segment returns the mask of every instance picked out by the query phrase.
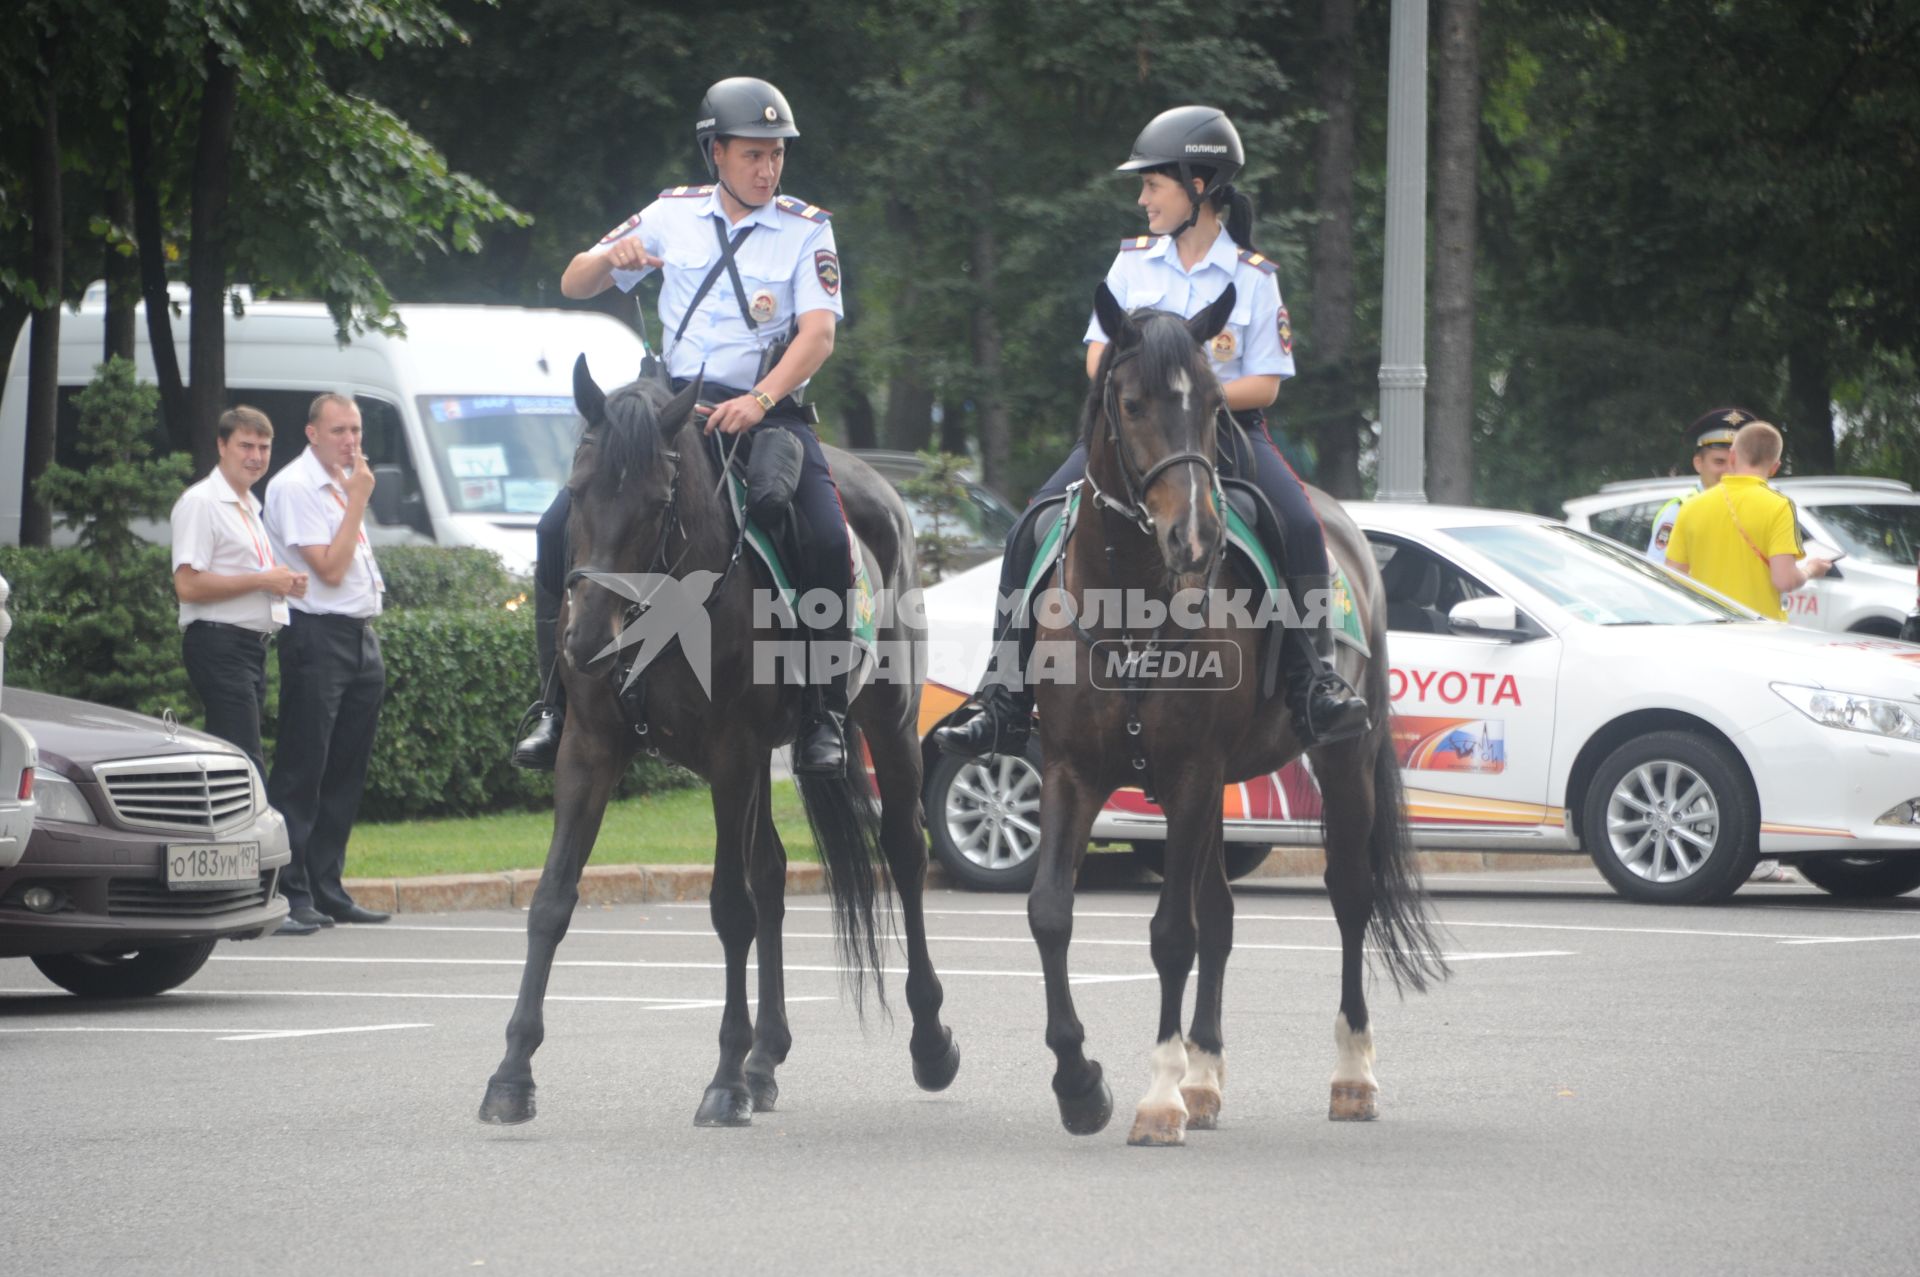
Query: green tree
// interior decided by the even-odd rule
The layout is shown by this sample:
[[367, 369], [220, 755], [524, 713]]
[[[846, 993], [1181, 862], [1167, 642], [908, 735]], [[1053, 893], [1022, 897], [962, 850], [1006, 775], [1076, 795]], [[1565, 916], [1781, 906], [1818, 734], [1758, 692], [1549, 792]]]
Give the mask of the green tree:
[[131, 363], [115, 358], [98, 367], [95, 380], [78, 396], [77, 444], [83, 464], [78, 470], [55, 466], [39, 479], [38, 496], [63, 525], [78, 530], [77, 543], [71, 547], [14, 552], [23, 556], [7, 573], [16, 588], [16, 630], [9, 644], [10, 676], [21, 685], [151, 713], [170, 708], [184, 713], [191, 701], [178, 653], [177, 606], [172, 589], [169, 551], [141, 540], [133, 528], [137, 520], [165, 520], [188, 478], [185, 456], [152, 457], [151, 441], [159, 401], [153, 386], [136, 383]]

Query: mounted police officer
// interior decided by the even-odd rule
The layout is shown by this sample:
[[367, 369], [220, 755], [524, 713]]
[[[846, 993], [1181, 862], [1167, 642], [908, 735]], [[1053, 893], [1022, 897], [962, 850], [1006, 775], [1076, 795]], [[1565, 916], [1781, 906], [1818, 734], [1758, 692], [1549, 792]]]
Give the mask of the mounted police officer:
[[[805, 534], [798, 588], [831, 591], [842, 603], [812, 636], [815, 646], [847, 643], [852, 572], [849, 537], [835, 484], [799, 395], [832, 352], [841, 306], [842, 275], [828, 212], [779, 191], [788, 140], [799, 136], [790, 107], [778, 88], [760, 79], [735, 76], [712, 85], [701, 103], [694, 134], [712, 185], [672, 187], [568, 264], [561, 289], [570, 298], [589, 298], [613, 285], [629, 291], [655, 269], [663, 276], [659, 303], [667, 367], [676, 390], [703, 376], [707, 433], [739, 434], [757, 427], [785, 431], [799, 443], [803, 461], [793, 502]], [[813, 690], [794, 751], [794, 770], [800, 774], [843, 775], [846, 767], [847, 674], [841, 669]], [[566, 521], [565, 492], [541, 520], [536, 621], [543, 672], [553, 668], [557, 614], [566, 567], [561, 538]], [[549, 699], [532, 734], [515, 749], [516, 764], [550, 769], [558, 749], [565, 706]]]
[[[1236, 431], [1223, 422], [1222, 445], [1241, 477], [1257, 485], [1285, 530], [1284, 572], [1297, 598], [1328, 597], [1331, 581], [1324, 534], [1300, 481], [1285, 462], [1267, 430], [1264, 411], [1276, 401], [1282, 379], [1294, 375], [1289, 318], [1279, 293], [1275, 264], [1252, 247], [1252, 201], [1231, 184], [1245, 163], [1241, 138], [1224, 112], [1208, 106], [1182, 106], [1163, 112], [1141, 131], [1119, 172], [1138, 173], [1149, 234], [1125, 239], [1105, 280], [1124, 309], [1160, 309], [1188, 318], [1209, 306], [1231, 285], [1237, 297], [1226, 327], [1208, 346]], [[1309, 746], [1357, 735], [1369, 726], [1368, 706], [1332, 668], [1334, 609], [1301, 610], [1321, 623], [1310, 631], [1290, 630], [1286, 695], [1296, 731]], [[1003, 627], [973, 718], [933, 733], [941, 748], [967, 757], [1020, 752], [1030, 731], [1033, 697], [1021, 668], [1025, 664]], [[1002, 563], [1001, 598], [1024, 589], [1031, 568], [1032, 538], [1016, 526]], [[1082, 442], [1035, 495], [1029, 508], [1060, 495], [1086, 475], [1086, 447]], [[1086, 332], [1088, 376], [1094, 377], [1108, 338], [1095, 317]]]

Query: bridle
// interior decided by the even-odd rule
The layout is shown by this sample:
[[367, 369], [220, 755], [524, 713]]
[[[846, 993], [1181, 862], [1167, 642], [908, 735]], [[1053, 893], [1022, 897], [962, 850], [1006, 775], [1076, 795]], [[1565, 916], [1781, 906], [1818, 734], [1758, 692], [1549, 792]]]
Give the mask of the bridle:
[[1120, 366], [1136, 357], [1137, 349], [1115, 355], [1105, 371], [1102, 392], [1102, 410], [1106, 432], [1120, 465], [1126, 496], [1125, 503], [1100, 488], [1089, 467], [1085, 481], [1096, 505], [1120, 515], [1149, 536], [1153, 535], [1152, 518], [1145, 505], [1145, 497], [1152, 484], [1171, 468], [1182, 465], [1197, 465], [1203, 470], [1208, 492], [1218, 486], [1217, 470], [1212, 453], [1190, 450], [1170, 453], [1143, 471], [1134, 460], [1119, 427], [1119, 392], [1115, 373]]

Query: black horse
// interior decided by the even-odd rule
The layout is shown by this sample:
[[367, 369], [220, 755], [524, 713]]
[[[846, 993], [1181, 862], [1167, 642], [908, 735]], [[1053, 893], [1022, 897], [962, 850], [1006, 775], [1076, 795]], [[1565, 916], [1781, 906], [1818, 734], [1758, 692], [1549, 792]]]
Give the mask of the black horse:
[[[1226, 611], [1186, 611], [1201, 627], [1149, 631], [1121, 618], [1089, 619], [1089, 594], [1098, 591], [1169, 605], [1179, 590], [1211, 586], [1224, 597], [1261, 597], [1238, 559], [1222, 557], [1224, 516], [1215, 503], [1216, 424], [1223, 394], [1202, 350], [1231, 314], [1232, 290], [1191, 320], [1156, 311], [1124, 312], [1103, 283], [1095, 298], [1100, 324], [1113, 338], [1096, 372], [1082, 421], [1089, 452], [1081, 515], [1069, 536], [1059, 585], [1075, 609], [1040, 609], [1036, 650], [1050, 653], [1050, 673], [1036, 687], [1043, 758], [1039, 861], [1028, 912], [1043, 964], [1048, 1012], [1046, 1039], [1057, 1059], [1053, 1086], [1066, 1129], [1090, 1134], [1106, 1126], [1113, 1104], [1099, 1064], [1083, 1054], [1084, 1031], [1074, 1012], [1067, 969], [1075, 877], [1094, 817], [1112, 791], [1122, 785], [1150, 785], [1167, 816], [1164, 884], [1149, 935], [1162, 995], [1150, 1090], [1137, 1108], [1131, 1144], [1179, 1144], [1186, 1129], [1215, 1126], [1223, 1084], [1222, 987], [1232, 940], [1233, 903], [1222, 857], [1223, 786], [1273, 772], [1303, 753], [1284, 708], [1262, 695], [1262, 632]], [[1377, 1116], [1372, 1037], [1363, 987], [1363, 942], [1369, 930], [1393, 980], [1417, 988], [1444, 972], [1412, 863], [1398, 766], [1389, 735], [1384, 592], [1366, 540], [1336, 502], [1310, 489], [1335, 560], [1346, 569], [1371, 656], [1348, 650], [1346, 671], [1378, 715], [1368, 734], [1313, 749], [1308, 755], [1325, 799], [1326, 882], [1342, 940], [1342, 985], [1329, 1116], [1337, 1121]], [[1181, 661], [1182, 674], [1157, 681], [1140, 675], [1175, 646], [1188, 653], [1216, 655], [1218, 661]], [[1186, 981], [1198, 955], [1199, 976], [1190, 1035], [1183, 1041], [1180, 1025]]]
[[[739, 532], [696, 416], [697, 382], [678, 394], [652, 376], [603, 395], [581, 358], [574, 370], [575, 403], [587, 424], [571, 472], [570, 573], [561, 620], [569, 714], [555, 772], [555, 830], [528, 921], [528, 955], [503, 1059], [488, 1083], [478, 1117], [486, 1123], [517, 1124], [536, 1115], [530, 1059], [544, 1037], [542, 1006], [551, 965], [578, 898], [578, 884], [616, 782], [644, 742], [710, 784], [717, 833], [710, 915], [725, 952], [726, 973], [718, 1068], [695, 1113], [697, 1125], [744, 1125], [776, 1102], [775, 1072], [792, 1045], [784, 1004], [782, 941], [786, 855], [770, 815], [770, 754], [796, 735], [803, 688], [769, 674], [768, 653], [791, 649], [792, 637], [754, 596], [775, 586], [751, 554], [736, 559]], [[925, 634], [909, 608], [882, 610], [876, 635], [883, 671], [852, 705], [852, 726], [870, 742], [880, 804], [857, 767], [848, 779], [801, 778], [801, 793], [824, 864], [843, 963], [857, 1001], [867, 972], [878, 986], [886, 899], [873, 865], [884, 858], [905, 922], [913, 1076], [928, 1091], [947, 1087], [959, 1067], [958, 1048], [938, 1017], [944, 994], [927, 951], [922, 899], [927, 858], [921, 807], [922, 765], [916, 730]], [[918, 583], [911, 523], [899, 496], [862, 461], [829, 448], [833, 472], [876, 590], [897, 600]], [[650, 609], [630, 582], [647, 579], [657, 597], [662, 577], [712, 588], [704, 603], [710, 643], [687, 634], [651, 655], [635, 679], [622, 679], [622, 652]], [[758, 1017], [748, 1013], [747, 957], [757, 944]], [[694, 662], [708, 660], [706, 687]]]

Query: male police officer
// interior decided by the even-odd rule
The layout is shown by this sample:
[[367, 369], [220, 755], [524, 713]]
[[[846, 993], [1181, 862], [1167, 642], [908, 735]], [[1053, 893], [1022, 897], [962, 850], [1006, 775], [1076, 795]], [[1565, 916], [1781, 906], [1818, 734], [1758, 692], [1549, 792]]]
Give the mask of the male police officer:
[[1663, 505], [1656, 514], [1645, 556], [1655, 564], [1665, 564], [1673, 526], [1681, 505], [1693, 494], [1714, 487], [1728, 471], [1734, 434], [1743, 425], [1758, 418], [1753, 413], [1737, 408], [1719, 408], [1702, 415], [1688, 428], [1687, 436], [1695, 442], [1692, 463], [1699, 480], [1693, 491], [1673, 498]]
[[[812, 638], [843, 653], [849, 635], [847, 595], [852, 585], [850, 543], [836, 488], [798, 394], [832, 353], [843, 281], [828, 212], [779, 192], [787, 139], [800, 136], [785, 96], [764, 80], [737, 76], [712, 85], [702, 102], [695, 131], [703, 162], [715, 185], [674, 187], [570, 262], [561, 280], [567, 297], [590, 298], [613, 284], [629, 291], [655, 268], [663, 273], [659, 304], [667, 364], [676, 390], [704, 375], [704, 395], [713, 402], [706, 429], [734, 435], [760, 425], [785, 430], [801, 443], [805, 459], [794, 504], [806, 531], [801, 588], [831, 590], [842, 604]], [[847, 675], [842, 667], [812, 697], [793, 755], [796, 774], [843, 775], [846, 765]], [[560, 718], [550, 712], [515, 753], [522, 765], [550, 767], [558, 746]], [[565, 520], [542, 519], [541, 561], [558, 563], [563, 553], [552, 537]], [[547, 619], [541, 659], [550, 662], [552, 621]], [[766, 356], [783, 339], [788, 345], [776, 361]]]

